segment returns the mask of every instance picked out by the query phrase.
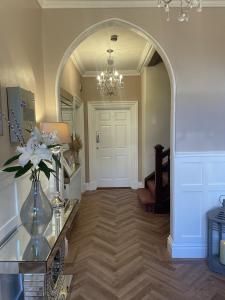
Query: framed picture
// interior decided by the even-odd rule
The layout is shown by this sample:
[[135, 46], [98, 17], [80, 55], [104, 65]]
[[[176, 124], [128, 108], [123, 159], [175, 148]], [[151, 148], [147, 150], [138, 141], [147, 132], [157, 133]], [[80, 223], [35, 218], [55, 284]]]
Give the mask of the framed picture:
[[3, 134], [3, 119], [2, 112], [3, 114], [2, 107], [2, 93], [1, 82], [0, 84], [0, 136], [4, 135]]
[[[29, 139], [30, 135], [31, 134], [27, 131], [33, 129], [35, 125], [35, 101], [34, 94], [30, 91], [24, 89], [18, 86], [16, 87], [7, 87], [6, 92], [7, 90], [7, 100], [8, 108], [9, 120], [13, 125], [17, 120], [18, 126], [22, 129], [24, 140], [25, 138], [25, 142]], [[10, 130], [10, 139], [11, 143], [16, 143], [19, 141], [18, 140], [13, 130]]]

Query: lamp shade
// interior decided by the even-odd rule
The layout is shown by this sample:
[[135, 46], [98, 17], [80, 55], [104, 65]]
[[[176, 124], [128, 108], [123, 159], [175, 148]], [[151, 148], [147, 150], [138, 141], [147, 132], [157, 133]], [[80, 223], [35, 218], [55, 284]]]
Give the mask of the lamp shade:
[[53, 132], [55, 131], [59, 140], [59, 143], [64, 144], [70, 143], [71, 142], [71, 138], [70, 131], [68, 123], [60, 122], [43, 122], [41, 123], [40, 124], [40, 130], [46, 132]]

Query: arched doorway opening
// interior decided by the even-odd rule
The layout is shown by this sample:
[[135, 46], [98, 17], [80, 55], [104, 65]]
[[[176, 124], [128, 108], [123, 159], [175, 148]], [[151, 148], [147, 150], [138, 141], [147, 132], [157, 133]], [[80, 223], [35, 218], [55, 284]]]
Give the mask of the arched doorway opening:
[[141, 28], [129, 22], [116, 18], [112, 18], [98, 23], [88, 28], [77, 37], [66, 50], [60, 63], [58, 69], [56, 79], [55, 87], [55, 91], [57, 98], [57, 106], [58, 118], [60, 118], [60, 81], [63, 69], [67, 61], [75, 49], [87, 38], [96, 32], [104, 28], [111, 26], [120, 26], [126, 28], [147, 40], [153, 42], [155, 50], [157, 51], [162, 58], [169, 76], [170, 83], [171, 97], [171, 106], [170, 129], [170, 138], [171, 160], [171, 166], [170, 187], [171, 197], [170, 195], [171, 203], [171, 218], [170, 216], [171, 223], [170, 230], [173, 231], [173, 204], [174, 182], [174, 167], [173, 167], [175, 148], [175, 90], [176, 90], [174, 73], [169, 59], [167, 55], [157, 41], [148, 33]]

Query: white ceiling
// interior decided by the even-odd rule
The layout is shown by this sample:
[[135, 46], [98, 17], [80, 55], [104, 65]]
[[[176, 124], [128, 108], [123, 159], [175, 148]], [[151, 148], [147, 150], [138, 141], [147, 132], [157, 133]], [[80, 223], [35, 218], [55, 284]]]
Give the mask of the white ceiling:
[[[37, 0], [41, 7], [44, 8], [91, 8], [95, 7], [99, 8], [110, 7], [156, 7], [157, 5], [157, 0]], [[208, 7], [221, 7], [225, 6], [225, 0], [202, 0], [203, 2], [203, 6]], [[180, 6], [179, 1], [173, 0], [174, 6]]]
[[[133, 75], [139, 74], [143, 65], [148, 63], [153, 51], [152, 45], [136, 33], [126, 28], [118, 26], [110, 26], [96, 32], [83, 41], [75, 50], [72, 55], [72, 58], [82, 75], [94, 75], [105, 68], [108, 55], [106, 50], [110, 48], [114, 50], [113, 57], [116, 68], [124, 74]], [[118, 42], [112, 42], [110, 39], [112, 34], [118, 34]]]

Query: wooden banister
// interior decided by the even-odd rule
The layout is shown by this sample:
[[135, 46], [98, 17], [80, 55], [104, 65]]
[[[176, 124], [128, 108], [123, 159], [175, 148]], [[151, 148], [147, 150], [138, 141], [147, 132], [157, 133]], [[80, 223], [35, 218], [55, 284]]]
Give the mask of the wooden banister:
[[[161, 210], [161, 205], [163, 205], [164, 200], [166, 195], [169, 194], [170, 176], [170, 149], [166, 149], [165, 151], [163, 146], [159, 144], [155, 146], [155, 194], [156, 208], [155, 208], [157, 211], [157, 207], [160, 207], [159, 210]], [[163, 181], [163, 172], [168, 172], [168, 184], [165, 188]]]
[[[149, 208], [156, 213], [168, 213], [170, 209], [170, 149], [164, 150], [164, 147], [159, 144], [154, 147], [155, 149], [155, 171], [149, 175], [145, 179], [145, 189], [147, 189], [147, 194], [146, 193], [142, 195], [143, 199], [140, 197], [140, 201], [145, 204], [147, 211]], [[149, 199], [146, 200], [146, 196], [148, 194]], [[142, 190], [144, 189], [139, 189]]]
[[161, 145], [156, 145], [155, 148], [155, 192], [156, 196], [160, 197], [160, 193], [162, 186], [163, 182], [162, 177], [162, 162], [163, 156], [162, 158], [163, 152], [164, 147]]

